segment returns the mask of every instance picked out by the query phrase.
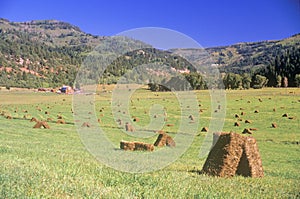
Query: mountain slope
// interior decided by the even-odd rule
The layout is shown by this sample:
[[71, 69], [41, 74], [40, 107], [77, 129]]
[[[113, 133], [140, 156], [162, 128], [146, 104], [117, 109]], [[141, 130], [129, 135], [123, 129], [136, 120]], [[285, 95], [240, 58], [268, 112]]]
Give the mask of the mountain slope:
[[[0, 86], [35, 87], [56, 87], [64, 84], [73, 85], [78, 70], [86, 56], [97, 46], [105, 41], [111, 39], [111, 37], [96, 36], [82, 32], [79, 27], [74, 26], [68, 23], [55, 20], [38, 20], [26, 22], [11, 22], [5, 19], [0, 19]], [[230, 46], [207, 48], [205, 49], [211, 56], [213, 63], [217, 64], [221, 72], [247, 73], [256, 71], [266, 67], [274, 63], [276, 57], [282, 57], [287, 51], [292, 52], [299, 50], [300, 38], [300, 34], [285, 39], [278, 41], [267, 41], [235, 44]], [[152, 49], [151, 46], [138, 41], [116, 37], [116, 42], [113, 42], [106, 47], [118, 49], [122, 45], [132, 46], [132, 49], [137, 49], [133, 46], [144, 46], [142, 55], [139, 51], [129, 52], [122, 57], [116, 60], [106, 69], [105, 73], [106, 83], [115, 83], [118, 77], [123, 75], [127, 70], [131, 70], [135, 66], [147, 63], [160, 62], [166, 65], [179, 70], [192, 72], [195, 70], [191, 64], [179, 56], [172, 55], [172, 53], [179, 54], [181, 53], [193, 55], [194, 51], [200, 51], [197, 49], [173, 49], [169, 51], [163, 51]], [[88, 75], [96, 79], [97, 72], [93, 71], [86, 71]], [[196, 61], [204, 64], [207, 60], [200, 59]]]
[[289, 38], [281, 40], [275, 41], [250, 42], [241, 43], [223, 47], [209, 48], [205, 49], [212, 55], [212, 58], [216, 64], [219, 64], [220, 71], [227, 72], [240, 73], [249, 72], [253, 72], [261, 67], [265, 67], [273, 62], [276, 56], [280, 56], [284, 54], [288, 49], [292, 51], [296, 50], [300, 48], [300, 33]]

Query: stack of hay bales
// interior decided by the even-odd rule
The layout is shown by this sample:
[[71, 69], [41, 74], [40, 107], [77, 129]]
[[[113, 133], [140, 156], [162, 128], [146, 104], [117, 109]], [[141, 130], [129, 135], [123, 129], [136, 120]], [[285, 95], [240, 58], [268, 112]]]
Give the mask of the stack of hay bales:
[[160, 132], [160, 133], [157, 139], [154, 144], [154, 146], [161, 147], [166, 146], [175, 147], [176, 145], [176, 144], [172, 137], [168, 135], [164, 132]]
[[50, 127], [47, 122], [43, 121], [37, 121], [35, 125], [34, 124], [33, 128], [41, 128], [42, 127], [46, 129], [50, 129]]
[[152, 151], [154, 150], [154, 146], [155, 145], [141, 142], [133, 142], [123, 141], [123, 139], [120, 143], [120, 148], [124, 150], [136, 151], [137, 150], [148, 151]]
[[256, 140], [252, 137], [247, 137], [234, 133], [220, 133], [219, 138], [216, 143], [213, 147], [208, 156], [202, 170], [203, 172], [209, 175], [223, 177], [230, 177], [236, 175], [241, 175], [247, 177], [263, 177], [264, 174], [262, 166], [262, 163], [256, 142]]
[[91, 127], [91, 124], [87, 122], [84, 122], [81, 127]]
[[58, 119], [56, 123], [59, 124], [66, 124], [66, 122], [62, 119]]

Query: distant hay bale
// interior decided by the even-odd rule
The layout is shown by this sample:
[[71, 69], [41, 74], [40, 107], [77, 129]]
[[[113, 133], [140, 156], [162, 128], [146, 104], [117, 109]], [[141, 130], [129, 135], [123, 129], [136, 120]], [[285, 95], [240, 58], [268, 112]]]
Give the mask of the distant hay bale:
[[242, 117], [243, 116], [247, 114], [245, 112], [241, 112]]
[[209, 128], [208, 130], [208, 127], [203, 127], [201, 130], [201, 132], [208, 132]]
[[34, 117], [32, 117], [30, 121], [31, 122], [38, 122], [38, 120]]
[[125, 130], [129, 132], [133, 132], [136, 130], [134, 128], [130, 123], [126, 122], [125, 126]]
[[275, 123], [273, 123], [271, 124], [273, 128], [277, 128], [277, 124]]
[[62, 119], [58, 119], [56, 123], [59, 124], [65, 124], [66, 122]]
[[249, 123], [249, 124], [253, 122], [250, 120], [245, 120], [245, 123]]
[[175, 125], [173, 124], [166, 124], [167, 127], [171, 127]]
[[137, 117], [134, 117], [133, 120], [135, 122], [139, 122], [141, 120]]
[[123, 141], [123, 139], [120, 143], [120, 148], [124, 150], [137, 151], [135, 150], [149, 151], [153, 151], [154, 149], [154, 148], [153, 144], [144, 143], [142, 142], [133, 142]]
[[192, 121], [194, 121], [194, 116], [193, 115], [189, 115], [189, 117], [188, 118]]
[[240, 123], [239, 122], [235, 122], [234, 125], [235, 126], [240, 126]]
[[245, 110], [245, 109], [241, 107], [240, 110]]
[[47, 111], [45, 111], [45, 114], [51, 114]]
[[91, 127], [90, 123], [86, 122], [85, 122], [80, 126], [83, 127]]
[[99, 122], [97, 123], [101, 123], [101, 119], [99, 117], [97, 121]]
[[157, 139], [154, 144], [154, 146], [161, 147], [165, 146], [174, 147], [176, 146], [176, 144], [172, 137], [168, 135], [164, 132], [160, 132], [158, 137], [157, 138]]
[[263, 102], [261, 98], [257, 99], [260, 101], [258, 102]]
[[290, 117], [292, 116], [288, 117], [288, 119], [294, 119], [294, 117]]
[[37, 121], [35, 125], [34, 124], [33, 128], [41, 128], [42, 127], [46, 129], [50, 129], [50, 127], [47, 122], [43, 121]]
[[120, 125], [124, 124], [123, 123], [121, 119], [117, 119], [117, 123]]
[[257, 131], [259, 129], [255, 128], [249, 128], [250, 131]]
[[60, 115], [57, 115], [57, 119], [62, 119], [64, 118]]
[[245, 128], [242, 133], [243, 134], [252, 134], [252, 131], [250, 129], [246, 128]]
[[237, 114], [235, 114], [235, 118], [238, 118], [241, 117]]
[[281, 116], [283, 117], [288, 117], [288, 114], [286, 113]]
[[259, 113], [259, 110], [255, 110], [254, 113]]
[[227, 177], [231, 177], [237, 175], [241, 175], [247, 177], [262, 177], [264, 176], [261, 159], [255, 139], [251, 137], [245, 137], [235, 133], [221, 133], [218, 140], [211, 150], [207, 158], [203, 167], [202, 172], [212, 176]]
[[273, 112], [276, 112], [276, 108], [273, 108]]
[[7, 114], [6, 119], [12, 119], [12, 116], [8, 115]]

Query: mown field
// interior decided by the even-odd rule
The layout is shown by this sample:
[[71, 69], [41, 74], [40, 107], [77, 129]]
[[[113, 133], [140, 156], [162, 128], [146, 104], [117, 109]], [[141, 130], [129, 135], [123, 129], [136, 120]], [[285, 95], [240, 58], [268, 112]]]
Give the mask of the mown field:
[[[238, 176], [227, 178], [212, 177], [196, 172], [202, 169], [206, 158], [199, 158], [199, 152], [206, 133], [201, 131], [202, 127], [208, 127], [211, 117], [211, 113], [217, 107], [212, 107], [209, 91], [196, 91], [197, 96], [200, 106], [194, 108], [201, 110], [198, 131], [189, 149], [173, 163], [158, 171], [138, 174], [121, 172], [108, 167], [98, 161], [87, 151], [82, 142], [74, 124], [71, 95], [59, 95], [48, 93], [35, 93], [31, 91], [17, 92], [0, 91], [0, 198], [300, 198], [300, 173], [299, 169], [300, 159], [300, 121], [300, 89], [294, 89], [269, 89], [238, 91], [226, 91], [226, 115], [223, 131], [227, 132], [231, 131], [241, 133], [244, 128], [257, 128], [252, 135], [257, 140], [263, 164], [265, 178], [249, 178]], [[165, 125], [162, 129], [174, 136], [179, 124], [180, 109], [176, 96], [169, 92], [154, 93], [144, 89], [140, 89], [131, 96], [130, 110], [131, 116], [139, 117], [139, 125], [146, 125], [151, 119], [149, 115], [149, 108], [154, 104], [161, 104], [167, 111], [169, 120], [165, 122], [174, 126]], [[157, 136], [144, 139], [127, 136], [118, 128], [111, 112], [111, 93], [99, 91], [95, 98], [95, 114], [101, 120], [100, 124], [117, 149], [120, 139], [154, 142]], [[35, 122], [29, 122], [32, 117], [42, 120], [53, 119], [48, 122], [50, 129], [33, 129]], [[64, 119], [66, 124], [56, 124], [58, 115]], [[271, 123], [276, 123], [278, 128], [272, 128]], [[239, 127], [233, 126], [236, 121], [240, 123]], [[251, 124], [246, 124], [244, 120], [251, 120]], [[240, 115], [240, 122], [234, 115]], [[286, 112], [289, 117], [282, 117]]]

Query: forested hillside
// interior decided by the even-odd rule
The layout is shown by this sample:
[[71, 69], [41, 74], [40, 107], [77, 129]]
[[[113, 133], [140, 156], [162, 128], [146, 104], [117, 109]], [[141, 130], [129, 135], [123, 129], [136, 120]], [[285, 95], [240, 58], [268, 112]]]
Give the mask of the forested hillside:
[[[98, 44], [111, 37], [96, 36], [82, 32], [79, 28], [68, 23], [54, 20], [42, 20], [26, 22], [11, 22], [5, 19], [0, 19], [0, 86], [33, 88], [44, 87], [57, 87], [63, 84], [73, 86], [75, 78], [79, 68], [86, 57]], [[248, 43], [241, 43], [229, 46], [221, 47], [207, 48], [206, 50], [211, 56], [213, 61], [219, 68], [223, 74], [224, 82], [226, 88], [243, 88], [254, 87], [260, 76], [266, 78], [264, 83], [260, 82], [258, 87], [265, 86], [298, 86], [300, 83], [299, 59], [300, 55], [300, 34], [298, 34], [286, 39], [278, 41], [267, 41]], [[105, 71], [102, 79], [94, 79], [107, 83], [116, 83], [119, 77], [136, 66], [146, 63], [158, 62], [179, 70], [187, 70], [186, 79], [192, 84], [195, 89], [202, 89], [206, 88], [205, 83], [202, 78], [191, 64], [179, 56], [171, 55], [179, 50], [187, 52], [192, 54], [195, 49], [173, 49], [169, 51], [163, 51], [151, 48], [151, 46], [138, 41], [116, 37], [115, 48], [120, 45], [145, 46], [141, 51], [132, 51], [114, 61]], [[91, 76], [95, 76], [97, 73], [86, 71]]]

